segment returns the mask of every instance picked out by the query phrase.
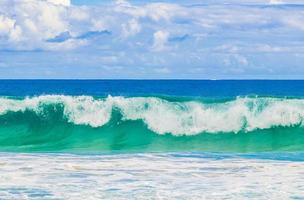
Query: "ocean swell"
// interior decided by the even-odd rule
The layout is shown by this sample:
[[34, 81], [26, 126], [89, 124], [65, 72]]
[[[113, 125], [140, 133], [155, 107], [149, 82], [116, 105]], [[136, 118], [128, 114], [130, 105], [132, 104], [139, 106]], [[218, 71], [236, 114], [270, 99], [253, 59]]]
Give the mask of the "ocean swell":
[[86, 125], [94, 128], [101, 127], [109, 123], [113, 114], [113, 110], [118, 111], [121, 115], [121, 121], [129, 121], [140, 120], [152, 131], [159, 134], [164, 134], [169, 133], [176, 136], [187, 135], [195, 135], [201, 133], [229, 133], [248, 132], [260, 129], [269, 129], [275, 127], [291, 127], [303, 125], [304, 111], [304, 99], [271, 98], [269, 97], [239, 97], [232, 100], [220, 102], [206, 102], [193, 99], [188, 101], [180, 101], [172, 99], [168, 100], [157, 97], [115, 97], [109, 96], [105, 98], [97, 98], [89, 96], [42, 95], [44, 96], [20, 98], [0, 97], [0, 117], [12, 113], [23, 113], [28, 111], [33, 112], [40, 117], [47, 117], [48, 112], [57, 112], [61, 111], [63, 117], [67, 122], [79, 125]]

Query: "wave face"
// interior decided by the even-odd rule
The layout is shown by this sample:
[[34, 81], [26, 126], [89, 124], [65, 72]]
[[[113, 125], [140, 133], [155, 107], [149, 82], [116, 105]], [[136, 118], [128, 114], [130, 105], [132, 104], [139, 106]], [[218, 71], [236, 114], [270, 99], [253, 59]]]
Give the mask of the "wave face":
[[104, 151], [120, 150], [151, 151], [173, 151], [177, 150], [196, 151], [202, 150], [215, 151], [235, 151], [239, 152], [283, 150], [304, 150], [303, 122], [304, 116], [304, 99], [296, 99], [261, 97], [242, 97], [225, 100], [210, 100], [150, 97], [114, 97], [100, 98], [89, 96], [44, 95], [35, 97], [20, 98], [0, 97], [0, 150], [15, 151]]

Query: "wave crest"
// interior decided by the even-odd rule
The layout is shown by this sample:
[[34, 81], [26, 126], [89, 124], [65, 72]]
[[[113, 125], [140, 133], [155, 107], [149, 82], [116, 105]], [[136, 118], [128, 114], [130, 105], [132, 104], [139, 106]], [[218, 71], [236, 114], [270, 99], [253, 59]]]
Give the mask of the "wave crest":
[[251, 131], [258, 129], [266, 129], [278, 126], [301, 126], [303, 121], [304, 113], [304, 100], [300, 99], [268, 98], [257, 97], [255, 98], [245, 97], [225, 102], [217, 103], [205, 103], [197, 101], [189, 101], [185, 102], [171, 101], [155, 97], [118, 97], [96, 98], [89, 96], [81, 96], [46, 95], [35, 97], [22, 99], [0, 98], [0, 115], [4, 115], [10, 112], [18, 112], [33, 111], [39, 115], [44, 113], [45, 106], [50, 105], [61, 105], [63, 109], [63, 113], [68, 122], [80, 125], [88, 125], [92, 127], [99, 127], [105, 125], [110, 121], [113, 109], [118, 110], [122, 115], [122, 120], [142, 120], [147, 126], [151, 130], [159, 134], [170, 133], [174, 135], [193, 135], [205, 132], [209, 133]]

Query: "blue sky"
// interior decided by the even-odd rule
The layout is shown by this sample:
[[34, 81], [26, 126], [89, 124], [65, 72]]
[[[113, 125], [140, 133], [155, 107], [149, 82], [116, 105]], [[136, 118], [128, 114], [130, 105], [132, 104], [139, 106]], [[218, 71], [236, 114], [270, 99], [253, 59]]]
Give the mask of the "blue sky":
[[145, 79], [168, 78], [205, 79], [304, 79], [304, 4], [297, 0], [284, 1], [276, 0], [193, 0], [188, 1], [176, 0], [147, 1], [137, 0], [128, 1], [76, 0], [1, 0], [0, 5], [0, 78], [76, 78], [87, 79], [120, 78]]

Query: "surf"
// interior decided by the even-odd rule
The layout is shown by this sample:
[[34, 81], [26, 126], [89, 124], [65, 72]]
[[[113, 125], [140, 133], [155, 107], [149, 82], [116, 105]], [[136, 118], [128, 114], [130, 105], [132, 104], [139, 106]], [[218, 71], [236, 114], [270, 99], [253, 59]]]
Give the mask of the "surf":
[[43, 95], [31, 97], [0, 97], [0, 150], [9, 151], [75, 151], [98, 152], [122, 150], [147, 151], [234, 151], [239, 152], [262, 151], [273, 151], [304, 150], [303, 122], [304, 112], [304, 100], [300, 99], [264, 97], [239, 97], [230, 99], [214, 100], [209, 100], [193, 98], [157, 97], [132, 97], [112, 96], [104, 97], [82, 96], [52, 95]]

